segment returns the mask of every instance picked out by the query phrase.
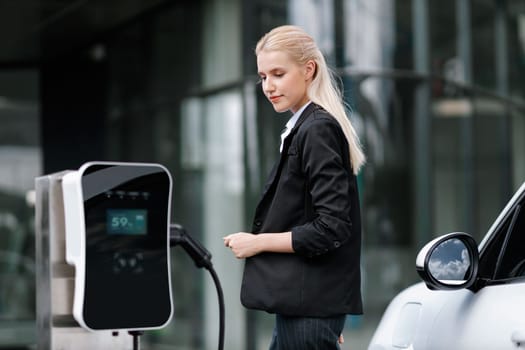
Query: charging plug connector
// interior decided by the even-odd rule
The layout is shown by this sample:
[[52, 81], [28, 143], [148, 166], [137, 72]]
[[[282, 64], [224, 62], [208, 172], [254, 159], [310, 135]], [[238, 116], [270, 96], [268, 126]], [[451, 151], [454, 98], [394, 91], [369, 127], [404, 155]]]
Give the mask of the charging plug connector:
[[213, 266], [211, 260], [212, 256], [210, 252], [199, 242], [192, 238], [181, 225], [177, 224], [170, 224], [170, 246], [173, 247], [179, 245], [182, 247], [193, 260], [195, 264], [198, 268], [205, 267], [203, 268], [209, 269]]

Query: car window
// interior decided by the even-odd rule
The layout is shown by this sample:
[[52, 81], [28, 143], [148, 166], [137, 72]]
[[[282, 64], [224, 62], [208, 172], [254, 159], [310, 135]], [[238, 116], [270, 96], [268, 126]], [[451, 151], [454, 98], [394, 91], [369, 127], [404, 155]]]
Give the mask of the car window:
[[508, 278], [521, 277], [525, 276], [525, 235], [523, 234], [525, 211], [520, 204], [513, 211], [510, 219], [506, 237], [502, 247], [502, 253], [498, 259], [495, 269], [495, 279], [504, 279]]
[[506, 280], [516, 278], [525, 277], [525, 197], [522, 197], [519, 204], [515, 206], [507, 215], [502, 223], [497, 229], [492, 239], [480, 255], [480, 260], [479, 277], [490, 280]]

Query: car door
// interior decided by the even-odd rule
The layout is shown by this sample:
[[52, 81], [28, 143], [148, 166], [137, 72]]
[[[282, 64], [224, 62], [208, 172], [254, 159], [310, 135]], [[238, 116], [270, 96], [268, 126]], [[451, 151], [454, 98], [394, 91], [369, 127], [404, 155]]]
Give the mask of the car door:
[[449, 291], [450, 295], [440, 311], [434, 319], [433, 331], [427, 339], [426, 349], [449, 349], [466, 350], [475, 349], [500, 350], [525, 348], [525, 195], [522, 193], [511, 207], [506, 208], [485, 240], [481, 245], [478, 278], [475, 285], [468, 290]]

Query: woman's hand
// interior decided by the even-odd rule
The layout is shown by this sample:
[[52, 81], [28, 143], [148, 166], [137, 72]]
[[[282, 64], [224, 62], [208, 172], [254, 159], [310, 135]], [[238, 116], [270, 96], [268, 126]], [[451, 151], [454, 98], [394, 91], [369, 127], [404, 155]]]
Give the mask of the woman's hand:
[[292, 240], [291, 232], [273, 233], [263, 233], [255, 234], [243, 232], [237, 232], [223, 237], [225, 246], [230, 248], [236, 257], [240, 259], [248, 258], [263, 252], [286, 253], [293, 253]]
[[258, 239], [257, 235], [249, 233], [243, 232], [237, 232], [223, 237], [224, 242], [225, 246], [231, 249], [236, 258], [241, 259], [247, 258], [255, 255], [261, 252], [260, 248], [258, 244]]

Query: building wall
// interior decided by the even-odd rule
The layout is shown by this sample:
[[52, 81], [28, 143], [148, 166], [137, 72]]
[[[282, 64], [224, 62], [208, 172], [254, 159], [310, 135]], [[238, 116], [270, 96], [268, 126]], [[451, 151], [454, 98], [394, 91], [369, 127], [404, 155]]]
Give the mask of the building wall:
[[[422, 244], [435, 236], [452, 231], [468, 231], [479, 241], [515, 189], [524, 181], [525, 87], [525, 12], [521, 1], [459, 0], [368, 1], [354, 0], [199, 0], [168, 4], [101, 34], [68, 53], [39, 62], [25, 71], [0, 66], [0, 235], [0, 279], [10, 278], [21, 270], [18, 284], [0, 283], [0, 326], [20, 330], [29, 343], [34, 315], [32, 274], [31, 183], [26, 180], [46, 172], [75, 168], [88, 160], [146, 161], [164, 163], [174, 175], [173, 221], [181, 224], [210, 250], [226, 296], [226, 349], [266, 349], [272, 333], [273, 317], [262, 312], [247, 312], [238, 301], [243, 264], [221, 245], [223, 235], [249, 229], [260, 190], [276, 157], [280, 131], [288, 115], [276, 115], [257, 84], [254, 48], [260, 36], [275, 26], [290, 23], [303, 26], [314, 37], [342, 81], [353, 122], [363, 142], [368, 161], [359, 178], [363, 225], [363, 288], [365, 316], [348, 318], [345, 331], [350, 348], [364, 348], [388, 301], [403, 288], [418, 281], [414, 267], [415, 257]], [[175, 309], [174, 321], [164, 329], [144, 335], [143, 346], [153, 348], [216, 349], [219, 316], [215, 288], [206, 272], [195, 269], [192, 261], [176, 247], [172, 256]], [[12, 341], [0, 335], [0, 347]], [[67, 103], [60, 103], [60, 96], [67, 96]], [[24, 293], [13, 292], [17, 285]]]

